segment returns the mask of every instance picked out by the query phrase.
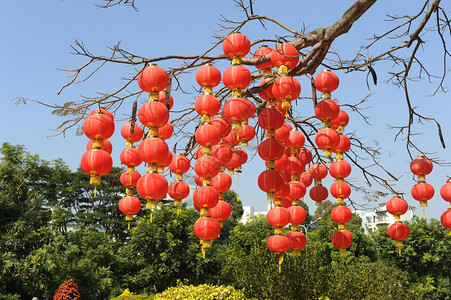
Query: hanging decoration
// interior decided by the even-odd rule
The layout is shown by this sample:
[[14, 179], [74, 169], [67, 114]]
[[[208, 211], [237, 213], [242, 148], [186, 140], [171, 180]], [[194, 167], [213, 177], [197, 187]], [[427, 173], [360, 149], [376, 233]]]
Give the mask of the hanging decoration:
[[[445, 184], [441, 187], [440, 192], [442, 199], [446, 201], [451, 203], [451, 179], [448, 179]], [[450, 230], [450, 236], [451, 234], [451, 208], [448, 208], [446, 211], [441, 214], [441, 218], [440, 218], [442, 225]]]
[[403, 223], [401, 220], [401, 216], [406, 213], [408, 209], [408, 205], [407, 201], [402, 198], [398, 196], [396, 196], [387, 201], [386, 208], [389, 213], [392, 214], [395, 221], [395, 223], [390, 225], [388, 229], [388, 233], [391, 238], [396, 241], [395, 245], [400, 248], [399, 249], [398, 255], [401, 256], [401, 248], [403, 245], [403, 241], [407, 239], [410, 234], [410, 230], [407, 224]]
[[169, 166], [170, 171], [175, 174], [175, 180], [169, 184], [168, 189], [168, 193], [170, 197], [174, 200], [174, 204], [177, 208], [177, 214], [181, 213], [180, 212], [180, 208], [182, 204], [182, 200], [188, 197], [190, 192], [190, 188], [188, 184], [183, 181], [183, 174], [189, 171], [190, 167], [190, 160], [185, 156], [180, 154], [176, 154], [178, 155], [173, 156], [171, 162]]
[[412, 160], [410, 164], [410, 168], [413, 174], [417, 176], [417, 183], [412, 187], [411, 192], [412, 197], [416, 200], [420, 202], [420, 207], [423, 207], [423, 217], [425, 217], [425, 209], [428, 205], [427, 201], [431, 199], [434, 195], [434, 190], [433, 186], [426, 182], [426, 176], [432, 172], [433, 168], [432, 162], [424, 156], [419, 156]]

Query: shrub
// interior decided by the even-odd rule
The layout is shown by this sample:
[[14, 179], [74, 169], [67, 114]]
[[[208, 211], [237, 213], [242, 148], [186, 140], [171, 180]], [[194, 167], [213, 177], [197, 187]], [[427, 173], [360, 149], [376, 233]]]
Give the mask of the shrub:
[[204, 284], [196, 286], [192, 285], [184, 285], [179, 282], [176, 287], [171, 287], [161, 293], [155, 295], [153, 299], [155, 300], [172, 299], [197, 300], [244, 300], [248, 299], [241, 290], [237, 290], [231, 286], [216, 286]]
[[79, 291], [78, 289], [78, 285], [72, 280], [65, 280], [59, 287], [55, 292], [53, 299], [54, 300], [81, 300], [81, 296]]

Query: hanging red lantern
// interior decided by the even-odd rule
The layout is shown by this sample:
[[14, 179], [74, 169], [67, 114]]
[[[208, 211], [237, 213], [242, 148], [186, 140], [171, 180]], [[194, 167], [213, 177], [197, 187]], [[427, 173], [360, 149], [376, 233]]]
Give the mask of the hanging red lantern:
[[113, 162], [111, 157], [106, 151], [102, 150], [89, 150], [82, 155], [81, 160], [81, 167], [84, 173], [91, 175], [91, 184], [98, 185], [100, 184], [100, 177], [110, 172], [112, 168]]
[[420, 181], [424, 181], [425, 179], [425, 175], [427, 175], [431, 173], [433, 169], [433, 166], [431, 161], [425, 157], [423, 156], [419, 156], [412, 160], [410, 164], [410, 168], [412, 172], [413, 173], [418, 176], [418, 180]]
[[329, 167], [329, 171], [331, 176], [336, 179], [343, 179], [349, 176], [351, 172], [351, 166], [348, 161], [342, 160], [337, 160], [332, 163]]
[[188, 197], [190, 192], [190, 188], [188, 184], [186, 182], [177, 180], [170, 183], [168, 187], [168, 193], [171, 198], [175, 200], [180, 200], [184, 199]]
[[114, 117], [112, 113], [103, 107], [100, 108], [96, 109], [95, 109], [90, 112], [88, 116], [90, 116], [96, 114], [104, 114], [108, 116], [112, 119], [114, 120]]
[[138, 113], [138, 117], [140, 121], [144, 126], [149, 127], [162, 127], [168, 122], [169, 118], [169, 112], [165, 105], [159, 102], [155, 101], [150, 101], [141, 106]]
[[327, 168], [326, 166], [322, 164], [316, 163], [317, 164], [313, 164], [309, 169], [309, 173], [313, 176], [312, 177], [317, 180], [321, 180], [325, 178], [327, 176], [328, 172]]
[[266, 109], [262, 110], [258, 116], [258, 122], [260, 126], [261, 127], [265, 130], [275, 130], [281, 127], [284, 123], [284, 118], [283, 114], [279, 111], [275, 109], [271, 109], [265, 108]]
[[169, 166], [171, 172], [175, 173], [179, 175], [183, 174], [189, 171], [190, 166], [190, 162], [188, 158], [186, 156], [178, 154], [172, 157], [172, 160]]
[[239, 57], [243, 57], [249, 53], [250, 49], [250, 40], [244, 35], [240, 33], [234, 32], [225, 37], [222, 45], [223, 47], [224, 54], [225, 54], [230, 58]]
[[164, 173], [164, 168], [168, 167], [172, 161], [172, 156], [173, 156], [171, 151], [168, 151], [167, 154], [168, 155], [157, 163], [158, 167], [158, 172], [160, 173]]
[[201, 186], [195, 190], [193, 194], [193, 201], [196, 206], [203, 208], [211, 208], [215, 206], [218, 202], [219, 198], [218, 192], [214, 187], [208, 186]]
[[158, 137], [161, 139], [165, 140], [170, 138], [173, 134], [173, 128], [172, 124], [168, 122], [163, 126], [158, 129]]
[[279, 45], [274, 49], [272, 50], [271, 57], [271, 61], [274, 66], [278, 68], [283, 65], [284, 66], [286, 66], [288, 70], [292, 69], [296, 66], [299, 61], [299, 53], [297, 49], [293, 46], [287, 43], [284, 43]]
[[[264, 79], [260, 82], [259, 87], [261, 87], [266, 84], [267, 84], [267, 87], [265, 89], [258, 93], [260, 97], [264, 100], [269, 101], [275, 99], [275, 98], [272, 91], [272, 86], [274, 82], [274, 78], [270, 77]], [[269, 104], [270, 105], [271, 102], [267, 102], [267, 108]]]
[[269, 224], [275, 227], [283, 227], [287, 225], [289, 223], [290, 219], [290, 215], [287, 209], [283, 207], [273, 207], [267, 214], [267, 219], [269, 223]]
[[207, 64], [198, 69], [196, 73], [196, 80], [199, 85], [205, 88], [208, 87], [210, 88], [215, 87], [221, 82], [221, 74], [219, 70], [211, 64]]
[[303, 160], [306, 165], [310, 163], [312, 161], [313, 157], [312, 152], [307, 149], [303, 147], [299, 149], [298, 150], [298, 156], [300, 156]]
[[204, 177], [210, 178], [215, 176], [219, 173], [220, 169], [220, 165], [219, 161], [216, 157], [210, 156], [202, 156], [195, 162], [194, 167], [195, 171], [199, 176]]
[[408, 209], [408, 202], [400, 197], [396, 196], [392, 198], [387, 202], [386, 207], [387, 211], [391, 214], [394, 215], [394, 220], [400, 220], [400, 216], [406, 213]]
[[[201, 186], [203, 185], [203, 177], [200, 176], [196, 174], [194, 176], [194, 180], [196, 184], [196, 185]], [[200, 211], [200, 210], [201, 209], [197, 210]]]
[[[275, 99], [280, 100], [278, 101], [283, 101], [282, 105], [282, 109], [290, 109], [289, 101], [290, 102], [298, 98], [301, 92], [301, 87], [298, 80], [296, 78], [289, 76], [282, 76], [277, 78], [272, 86], [272, 93]], [[287, 101], [288, 105], [284, 103]]]
[[240, 65], [232, 65], [225, 70], [223, 74], [223, 82], [226, 87], [231, 90], [240, 89], [244, 89], [248, 87], [252, 79], [250, 71], [244, 66]]
[[123, 214], [124, 213], [126, 216], [125, 220], [129, 221], [133, 220], [133, 215], [137, 214], [140, 211], [141, 207], [141, 203], [139, 199], [133, 196], [127, 196], [122, 198], [119, 202], [119, 208]]
[[316, 117], [322, 121], [329, 121], [334, 119], [338, 117], [340, 110], [340, 108], [337, 102], [333, 100], [329, 99], [325, 99], [319, 102], [318, 102], [316, 106], [315, 107], [315, 113]]
[[306, 243], [307, 245], [307, 240], [306, 236], [302, 233], [298, 231], [291, 231], [291, 232], [287, 234], [287, 237], [290, 241], [290, 248], [293, 252], [293, 256], [299, 256], [299, 251], [306, 247]]
[[282, 205], [284, 208], [288, 208], [292, 206], [292, 199], [289, 197], [285, 197], [281, 199], [282, 203]]
[[[255, 51], [253, 58], [257, 58], [258, 59], [263, 56], [270, 54], [271, 54], [272, 50], [272, 49], [265, 45], [264, 45]], [[273, 68], [274, 66], [271, 60], [268, 60], [267, 62], [259, 64], [256, 64], [255, 67], [260, 70], [268, 70]]]
[[238, 130], [231, 130], [229, 134], [227, 136], [223, 137], [221, 141], [225, 145], [233, 147], [233, 146], [237, 146], [240, 142], [238, 138]]
[[141, 141], [142, 138], [144, 133], [141, 127], [140, 127], [136, 124], [134, 124], [133, 129], [133, 134], [132, 132], [132, 128], [131, 123], [125, 123], [121, 128], [121, 135], [129, 144]]
[[442, 213], [440, 218], [442, 225], [446, 228], [450, 229], [450, 236], [451, 234], [451, 209], [448, 209]]
[[276, 190], [275, 197], [278, 199], [280, 199], [284, 198], [288, 196], [290, 191], [290, 185], [288, 183], [289, 181], [284, 180], [284, 181], [281, 188], [277, 192]]
[[247, 120], [252, 117], [255, 112], [255, 105], [250, 101], [246, 99], [240, 98], [234, 98], [229, 100], [224, 104], [223, 111], [224, 117], [230, 122], [242, 122]]
[[169, 150], [168, 146], [165, 141], [158, 138], [146, 138], [139, 144], [138, 151], [140, 158], [145, 162], [151, 164], [156, 164], [160, 161], [167, 157]]
[[337, 75], [329, 70], [324, 70], [324, 71], [318, 74], [315, 78], [315, 79], [314, 83], [317, 90], [321, 92], [332, 92], [336, 90], [338, 88], [339, 84], [339, 79]]
[[220, 163], [221, 164], [225, 164], [229, 162], [232, 157], [233, 152], [231, 148], [227, 146], [223, 145], [216, 145], [212, 147], [212, 155], [218, 159]]
[[347, 126], [349, 122], [349, 117], [345, 110], [340, 110], [338, 116], [335, 118], [331, 120], [331, 127], [339, 132], [344, 130], [344, 126], [345, 128]]
[[315, 201], [318, 206], [321, 206], [322, 204], [321, 202], [327, 199], [328, 195], [328, 189], [321, 185], [317, 185], [317, 186], [312, 187], [309, 192], [310, 198]]
[[281, 143], [285, 143], [286, 141], [289, 137], [290, 132], [293, 128], [289, 124], [285, 123], [280, 128], [275, 131], [275, 135], [276, 139], [280, 141]]
[[291, 130], [288, 138], [285, 142], [285, 145], [290, 148], [294, 148], [298, 149], [304, 146], [305, 140], [305, 138], [303, 134], [299, 131], [295, 130]]
[[261, 190], [268, 193], [274, 193], [282, 188], [284, 181], [283, 177], [282, 176], [279, 171], [273, 170], [265, 170], [259, 175], [258, 180], [258, 185]]
[[104, 140], [109, 138], [113, 135], [115, 128], [114, 121], [109, 115], [99, 113], [88, 116], [85, 120], [83, 124], [83, 130], [86, 136], [91, 139], [97, 139]]
[[230, 122], [224, 117], [215, 117], [211, 119], [210, 122], [213, 126], [217, 127], [220, 133], [220, 136], [223, 137], [227, 136], [231, 131], [232, 128]]
[[310, 172], [302, 172], [300, 175], [299, 180], [307, 187], [311, 185], [313, 181], [313, 178]]
[[287, 162], [286, 166], [285, 171], [292, 174], [296, 174], [301, 172], [304, 171], [305, 167], [305, 164], [301, 158], [297, 156], [290, 156], [287, 158]]
[[213, 146], [219, 143], [221, 139], [220, 140], [219, 130], [214, 126], [210, 124], [206, 123], [199, 126], [196, 130], [195, 134], [195, 138], [198, 144], [204, 146]]
[[441, 188], [440, 190], [440, 194], [443, 199], [448, 202], [451, 202], [451, 180], [448, 180]]
[[112, 145], [110, 141], [108, 140], [90, 140], [87, 145], [86, 149], [87, 151], [89, 150], [100, 149], [105, 151], [109, 154], [111, 155], [112, 151]]
[[248, 155], [247, 152], [240, 148], [236, 148], [238, 149], [235, 149], [235, 153], [237, 153], [240, 157], [240, 165], [242, 165], [246, 163], [248, 159]]
[[203, 241], [203, 247], [210, 247], [211, 245], [212, 240], [216, 239], [219, 236], [221, 229], [220, 223], [216, 220], [212, 218], [206, 217], [204, 217], [197, 220], [194, 225], [193, 230], [194, 235]]
[[120, 177], [120, 181], [122, 185], [128, 188], [132, 188], [136, 187], [137, 183], [141, 176], [139, 172], [135, 171], [129, 172], [126, 171], [122, 173]]
[[154, 64], [152, 64], [141, 71], [138, 77], [138, 83], [140, 87], [143, 91], [150, 92], [159, 92], [165, 89], [169, 81], [168, 73], [162, 68]]
[[351, 144], [350, 140], [346, 135], [340, 134], [339, 135], [339, 142], [335, 147], [330, 150], [335, 153], [344, 153], [348, 151], [349, 151]]
[[340, 254], [345, 254], [346, 252], [346, 248], [350, 247], [352, 245], [353, 239], [351, 232], [347, 230], [340, 230], [336, 232], [335, 232], [333, 236], [332, 237], [332, 244], [336, 247], [340, 249]]
[[254, 127], [250, 125], [246, 124], [245, 124], [241, 126], [241, 129], [239, 129], [238, 134], [242, 146], [247, 146], [249, 141], [250, 141], [255, 138], [256, 133]]
[[230, 175], [224, 172], [219, 172], [216, 176], [212, 178], [211, 182], [211, 186], [215, 188], [218, 192], [223, 193], [229, 190], [232, 184], [232, 179]]
[[277, 160], [283, 156], [284, 154], [284, 147], [281, 142], [280, 142], [276, 139], [272, 138], [268, 138], [261, 142], [258, 146], [258, 153], [261, 158], [266, 161], [273, 160]]
[[241, 166], [241, 157], [238, 153], [234, 152], [233, 151], [230, 161], [225, 164], [224, 166], [229, 170], [233, 172], [233, 171]]
[[396, 245], [397, 247], [401, 247], [403, 245], [403, 241], [407, 239], [408, 238], [410, 234], [410, 230], [407, 224], [401, 223], [402, 222], [397, 222], [389, 226], [388, 230], [388, 234], [392, 239], [396, 240]]
[[214, 208], [209, 209], [209, 215], [220, 223], [221, 227], [223, 227], [222, 225], [224, 221], [225, 221], [230, 217], [231, 213], [231, 208], [230, 204], [225, 201], [221, 200], [213, 207]]
[[294, 205], [296, 206], [291, 206], [287, 208], [288, 211], [290, 215], [290, 221], [288, 221], [292, 224], [300, 224], [304, 222], [306, 218], [306, 212], [304, 208], [300, 206], [298, 206]]
[[272, 251], [280, 254], [285, 252], [289, 250], [290, 248], [290, 241], [288, 237], [281, 235], [273, 235], [269, 237], [267, 241], [267, 245], [268, 249]]
[[318, 147], [324, 150], [325, 150], [325, 155], [330, 156], [331, 154], [331, 149], [334, 149], [338, 144], [340, 140], [340, 137], [336, 130], [335, 130], [331, 128], [323, 128], [316, 133], [315, 138], [315, 142]]
[[[275, 169], [282, 172], [283, 170], [284, 172], [288, 163], [288, 156], [285, 154], [283, 154], [282, 157], [275, 161]], [[268, 168], [268, 161], [265, 162], [265, 163]]]
[[148, 200], [157, 200], [161, 199], [165, 197], [168, 191], [168, 183], [166, 179], [163, 175], [156, 173], [147, 173], [140, 177], [137, 183], [137, 192], [141, 198]]
[[413, 186], [411, 190], [411, 194], [414, 199], [418, 201], [420, 201], [420, 206], [422, 207], [426, 207], [427, 205], [427, 201], [431, 199], [434, 195], [434, 188], [429, 184], [425, 182], [419, 182]]
[[[195, 109], [198, 114], [202, 116], [206, 115], [209, 117], [215, 116], [220, 110], [221, 106], [219, 101], [217, 98], [210, 94], [201, 94], [195, 101]], [[201, 120], [205, 122], [209, 120]]]
[[168, 100], [168, 106], [166, 106], [166, 92], [164, 91], [160, 91], [159, 94], [158, 101], [164, 105], [169, 109], [167, 110], [171, 110], [174, 104], [174, 100], [172, 96], [173, 95], [169, 95]]
[[[343, 225], [348, 222], [352, 219], [352, 213], [350, 209], [348, 207], [344, 206], [336, 206], [331, 212], [331, 217], [334, 222], [339, 224], [342, 225]], [[339, 229], [344, 229], [344, 226], [339, 226]]]
[[334, 182], [333, 182], [331, 186], [330, 187], [330, 192], [333, 197], [338, 198], [344, 199], [349, 197], [351, 193], [351, 189], [349, 185], [349, 184], [342, 180], [338, 180]]

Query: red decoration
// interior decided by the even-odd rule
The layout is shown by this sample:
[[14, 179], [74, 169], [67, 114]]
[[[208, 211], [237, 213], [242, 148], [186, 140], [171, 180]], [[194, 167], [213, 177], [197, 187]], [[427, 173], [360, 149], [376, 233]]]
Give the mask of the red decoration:
[[142, 70], [138, 77], [138, 83], [140, 87], [143, 91], [150, 92], [159, 92], [165, 89], [168, 83], [169, 79], [166, 71], [162, 68], [156, 65], [151, 65]]
[[218, 192], [223, 193], [230, 189], [230, 188], [232, 184], [232, 179], [230, 175], [226, 173], [222, 172], [219, 172], [216, 176], [212, 178], [211, 182], [211, 186], [215, 188]]
[[[111, 155], [113, 148], [112, 150], [112, 145], [110, 141], [108, 140], [97, 140], [95, 144], [94, 141], [95, 140], [90, 140], [87, 145], [86, 149], [87, 151], [89, 150], [100, 149], [105, 151], [109, 154]], [[101, 144], [101, 147], [96, 147], [93, 145], [98, 145]]]
[[206, 64], [200, 68], [199, 69], [196, 73], [196, 80], [199, 85], [203, 87], [211, 87], [209, 88], [216, 87], [221, 81], [221, 74], [220, 72], [217, 68], [210, 64]]
[[340, 137], [337, 131], [331, 128], [323, 128], [316, 133], [315, 138], [315, 142], [318, 147], [324, 150], [330, 150], [335, 148], [338, 144], [340, 140]]
[[274, 193], [279, 190], [283, 187], [284, 180], [282, 176], [279, 171], [273, 170], [265, 170], [259, 175], [258, 180], [258, 185], [261, 190], [268, 193]]
[[[253, 58], [259, 58], [266, 55], [271, 53], [272, 52], [272, 48], [266, 47], [268, 46], [263, 45], [254, 53]], [[267, 62], [255, 65], [256, 68], [260, 70], [265, 70], [273, 68], [274, 66], [271, 60], [268, 60]]]
[[223, 82], [226, 87], [231, 90], [238, 89], [244, 89], [249, 86], [250, 83], [252, 79], [250, 71], [245, 67], [241, 65], [232, 65], [225, 70], [223, 76]]
[[163, 198], [167, 194], [168, 190], [168, 183], [164, 176], [160, 174], [156, 173], [148, 173], [140, 177], [138, 181], [137, 186], [137, 192], [141, 198], [148, 200], [158, 200]]
[[335, 161], [330, 165], [329, 170], [331, 176], [336, 179], [341, 179], [345, 178], [349, 176], [351, 172], [351, 166], [348, 161], [342, 160], [338, 160], [336, 161]]
[[287, 209], [290, 215], [290, 221], [288, 221], [292, 224], [300, 224], [304, 222], [306, 218], [306, 212], [304, 208], [300, 206], [291, 206], [287, 208]]
[[194, 225], [193, 230], [194, 235], [200, 239], [204, 241], [210, 241], [215, 239], [219, 236], [221, 229], [220, 223], [216, 220], [212, 218], [207, 217], [203, 217], [203, 218], [198, 219]]
[[119, 203], [119, 207], [120, 211], [126, 215], [126, 220], [133, 220], [133, 215], [137, 214], [140, 211], [141, 207], [141, 201], [137, 198], [133, 196], [127, 196], [123, 198], [122, 198]]
[[169, 106], [170, 107], [166, 106], [166, 92], [164, 91], [160, 91], [159, 94], [158, 101], [164, 105], [169, 109], [167, 110], [171, 110], [174, 104], [174, 100], [172, 96], [173, 95], [169, 95]]
[[237, 153], [240, 157], [240, 165], [242, 165], [246, 163], [248, 159], [248, 155], [247, 152], [240, 148], [236, 148], [238, 149], [235, 149], [235, 153]]
[[282, 127], [281, 127], [275, 131], [275, 135], [276, 139], [283, 143], [287, 142], [286, 141], [289, 137], [290, 131], [293, 129], [290, 124], [284, 123]]
[[283, 65], [287, 67], [288, 71], [292, 69], [296, 66], [299, 61], [299, 53], [297, 49], [293, 46], [289, 44], [286, 43], [278, 45], [275, 49], [272, 50], [271, 57], [271, 61], [274, 66], [278, 68]]
[[285, 197], [281, 199], [282, 201], [282, 206], [286, 208], [288, 208], [292, 206], [292, 199], [289, 197]]
[[233, 153], [231, 148], [227, 146], [223, 145], [216, 145], [212, 147], [212, 155], [218, 159], [220, 163], [221, 164], [225, 164], [229, 162], [231, 160], [232, 156]]
[[429, 174], [432, 172], [433, 168], [432, 162], [428, 159], [423, 156], [419, 156], [412, 160], [410, 164], [410, 168], [412, 172], [416, 175], [420, 176], [424, 176]]
[[429, 200], [434, 196], [434, 188], [429, 184], [425, 182], [419, 182], [412, 187], [411, 192], [412, 197], [416, 200], [424, 203]]
[[283, 227], [287, 225], [289, 223], [290, 219], [290, 214], [286, 208], [282, 207], [273, 207], [267, 214], [267, 219], [270, 225], [277, 227]]
[[92, 110], [89, 114], [89, 116], [96, 114], [104, 114], [108, 116], [114, 120], [114, 117], [112, 113], [106, 109], [102, 107], [99, 109], [100, 108]]
[[258, 116], [258, 122], [260, 126], [261, 127], [266, 130], [274, 130], [279, 128], [283, 126], [284, 122], [284, 117], [282, 113], [276, 109], [272, 109], [264, 108], [266, 109], [262, 110]]
[[242, 122], [247, 120], [252, 117], [255, 112], [255, 105], [250, 101], [246, 99], [240, 98], [234, 98], [229, 100], [224, 104], [223, 111], [224, 117], [230, 122]]
[[340, 131], [343, 128], [348, 125], [349, 121], [349, 117], [345, 110], [340, 110], [338, 116], [335, 118], [331, 120], [331, 126], [332, 128]]
[[340, 134], [339, 137], [339, 142], [335, 147], [330, 150], [335, 153], [343, 153], [349, 151], [351, 144], [350, 140], [346, 135]]
[[189, 171], [190, 166], [190, 162], [188, 158], [182, 155], [179, 154], [174, 156], [173, 155], [171, 163], [169, 166], [171, 172], [178, 174], [183, 174]]
[[238, 130], [231, 130], [229, 134], [226, 136], [222, 138], [222, 142], [224, 145], [233, 146], [231, 147], [238, 145], [240, 142], [238, 138]]
[[[285, 171], [288, 161], [288, 157], [285, 153], [282, 157], [275, 161], [275, 166], [276, 170], [281, 171]], [[266, 166], [268, 166], [268, 161], [265, 162]], [[291, 176], [290, 177], [291, 179]]]
[[298, 150], [298, 154], [303, 160], [306, 165], [310, 163], [312, 161], [313, 157], [312, 153], [307, 149], [303, 147]]
[[168, 122], [163, 126], [158, 129], [158, 136], [159, 138], [164, 140], [168, 139], [172, 136], [173, 132], [173, 128], [172, 124]]
[[230, 133], [232, 128], [230, 122], [224, 117], [215, 117], [210, 120], [210, 122], [211, 124], [218, 128], [221, 137], [225, 137], [226, 136]]
[[241, 126], [241, 129], [239, 129], [238, 134], [239, 138], [242, 143], [242, 146], [247, 146], [248, 142], [255, 138], [256, 133], [254, 127], [250, 125], [246, 124]]
[[335, 232], [333, 236], [332, 237], [332, 244], [336, 247], [344, 250], [349, 247], [350, 247], [353, 241], [352, 233], [347, 230], [340, 230], [336, 232]]
[[387, 211], [391, 214], [398, 217], [406, 213], [408, 209], [408, 203], [403, 199], [399, 197], [394, 197], [387, 202], [386, 207]]
[[168, 122], [169, 118], [169, 112], [166, 106], [160, 102], [154, 101], [150, 101], [141, 106], [138, 113], [138, 117], [140, 121], [144, 126], [149, 127], [158, 127], [158, 128], [163, 126]]
[[294, 148], [299, 149], [304, 146], [305, 141], [305, 137], [304, 136], [300, 131], [292, 130], [291, 130], [288, 138], [285, 142], [285, 145], [290, 148]]
[[202, 177], [206, 177], [210, 178], [215, 176], [219, 173], [220, 169], [220, 165], [219, 161], [216, 157], [210, 156], [202, 156], [195, 162], [194, 167], [196, 174], [197, 174]]
[[326, 99], [317, 103], [315, 107], [315, 113], [316, 117], [322, 121], [329, 121], [338, 117], [340, 110], [338, 103], [336, 101], [328, 99]]
[[269, 237], [267, 241], [267, 245], [268, 249], [272, 251], [280, 254], [285, 252], [289, 250], [291, 245], [290, 242], [289, 238], [287, 236], [279, 235], [273, 235]]
[[95, 114], [88, 116], [85, 120], [83, 124], [83, 130], [86, 136], [91, 139], [97, 139], [104, 140], [110, 138], [113, 134], [115, 129], [114, 120], [109, 116], [105, 114]]
[[219, 143], [220, 142], [220, 138], [219, 131], [216, 127], [210, 124], [204, 124], [200, 126], [196, 130], [195, 134], [195, 138], [198, 144], [204, 146], [213, 146]]
[[275, 99], [280, 101], [284, 100], [288, 100], [292, 101], [298, 98], [301, 92], [301, 87], [298, 80], [296, 78], [289, 76], [282, 76], [277, 78], [272, 86], [272, 93]]
[[[271, 84], [263, 90], [264, 91], [259, 92], [259, 96], [264, 100], [270, 100], [275, 99], [275, 98], [272, 92], [272, 85], [274, 84]], [[259, 87], [275, 79], [270, 77], [269, 78], [265, 78], [261, 83], [260, 81]]]
[[89, 150], [82, 155], [81, 160], [81, 167], [84, 172], [89, 175], [93, 175], [102, 176], [110, 172], [112, 168], [113, 162], [111, 157], [106, 151], [102, 150]]
[[449, 180], [441, 187], [440, 192], [441, 197], [446, 201], [451, 202], [451, 181]]
[[313, 181], [313, 178], [310, 172], [302, 172], [299, 179], [300, 179], [301, 182], [307, 187], [311, 185]]
[[241, 157], [238, 153], [234, 152], [233, 151], [232, 156], [229, 162], [225, 164], [225, 167], [230, 170], [232, 171], [240, 167], [241, 165]]
[[220, 224], [225, 221], [230, 217], [231, 213], [231, 208], [230, 204], [225, 201], [221, 200], [219, 201], [218, 201], [217, 205], [210, 209], [209, 210], [209, 215], [213, 218], [220, 222]]
[[327, 176], [328, 172], [327, 168], [326, 166], [322, 164], [316, 163], [317, 164], [313, 164], [309, 169], [309, 172], [312, 176], [314, 179], [319, 180], [323, 179]]
[[450, 236], [451, 234], [451, 209], [448, 209], [442, 213], [440, 218], [442, 225], [446, 228], [450, 229]]
[[221, 107], [219, 100], [217, 98], [210, 94], [201, 94], [195, 101], [195, 109], [198, 114], [202, 116], [206, 115], [210, 117], [215, 116], [219, 111]]
[[[196, 185], [201, 186], [203, 185], [203, 177], [200, 176], [196, 174], [194, 176], [194, 180], [196, 184]], [[200, 211], [199, 209], [198, 211]]]
[[[168, 155], [157, 163], [158, 167], [163, 168], [168, 167], [172, 161], [172, 152], [170, 151], [168, 151], [167, 154]], [[160, 170], [159, 168], [159, 172], [162, 173], [164, 172], [164, 170]]]
[[169, 184], [168, 189], [168, 193], [171, 198], [175, 200], [180, 200], [184, 199], [188, 197], [190, 192], [190, 188], [188, 184], [186, 182], [182, 181], [174, 181]]
[[284, 180], [284, 181], [281, 188], [277, 191], [276, 192], [275, 197], [279, 199], [280, 199], [284, 198], [288, 196], [290, 191], [290, 184], [289, 186], [288, 181]]
[[138, 149], [139, 155], [144, 162], [151, 164], [156, 164], [160, 161], [167, 157], [169, 150], [168, 146], [165, 141], [158, 138], [145, 138], [139, 145]]
[[218, 192], [214, 187], [208, 186], [201, 186], [195, 190], [193, 194], [193, 201], [196, 206], [203, 208], [211, 208], [215, 206], [218, 202], [219, 198]]
[[289, 238], [290, 242], [290, 246], [291, 250], [296, 251], [302, 250], [306, 245], [307, 244], [307, 240], [306, 236], [302, 233], [298, 231], [292, 231], [286, 235]]
[[312, 187], [309, 192], [310, 198], [316, 202], [317, 202], [318, 205], [321, 205], [321, 202], [327, 199], [328, 195], [328, 189], [321, 185], [317, 185], [317, 186]]
[[244, 35], [240, 33], [232, 33], [225, 37], [225, 38], [223, 42], [223, 48], [224, 54], [225, 54], [230, 58], [239, 57], [243, 57], [249, 53], [250, 49], [250, 40]]
[[294, 174], [292, 173], [298, 174], [296, 173], [301, 173], [305, 168], [305, 164], [303, 160], [300, 157], [296, 156], [290, 156], [287, 158], [287, 162], [285, 171]]
[[350, 209], [348, 207], [344, 206], [338, 206], [334, 208], [331, 213], [331, 217], [334, 222], [340, 224], [344, 224], [348, 222], [352, 219], [352, 213]]
[[410, 235], [410, 231], [409, 226], [403, 223], [397, 222], [389, 226], [388, 231], [388, 235], [393, 239], [397, 241], [397, 246], [401, 246], [402, 245], [402, 241], [406, 240], [409, 236]]
[[314, 84], [318, 91], [323, 92], [332, 92], [338, 88], [339, 84], [339, 79], [337, 75], [329, 70], [325, 70], [317, 75], [315, 78]]
[[280, 143], [277, 139], [271, 138], [267, 138], [269, 139], [266, 139], [258, 145], [258, 153], [261, 158], [266, 161], [273, 160], [277, 160], [283, 156], [284, 154], [284, 147], [281, 142]]
[[129, 172], [126, 171], [122, 173], [120, 177], [120, 181], [122, 185], [128, 188], [132, 188], [136, 187], [137, 183], [141, 176], [139, 172], [135, 171]]
[[132, 127], [130, 123], [125, 123], [121, 128], [121, 134], [123, 138], [127, 140], [127, 142], [133, 143], [141, 141], [143, 137], [144, 132], [143, 132], [142, 128], [135, 124], [133, 128], [133, 134], [131, 131]]
[[344, 199], [349, 197], [351, 193], [351, 189], [348, 183], [345, 182], [341, 180], [339, 180], [334, 182], [333, 182], [331, 186], [330, 187], [330, 192], [332, 196], [336, 198], [340, 198]]

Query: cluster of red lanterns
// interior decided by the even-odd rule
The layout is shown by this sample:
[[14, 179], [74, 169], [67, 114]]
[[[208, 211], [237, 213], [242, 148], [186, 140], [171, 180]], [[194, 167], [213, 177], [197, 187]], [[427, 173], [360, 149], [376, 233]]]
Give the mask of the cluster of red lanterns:
[[[412, 197], [416, 200], [420, 202], [420, 207], [428, 207], [427, 201], [431, 199], [434, 195], [434, 190], [433, 186], [426, 182], [426, 176], [432, 172], [433, 168], [432, 162], [424, 156], [419, 156], [412, 160], [410, 164], [410, 168], [413, 174], [417, 176], [417, 183], [412, 187], [411, 192]], [[425, 213], [423, 208], [424, 215]]]
[[408, 208], [408, 203], [402, 197], [396, 196], [389, 200], [386, 205], [386, 208], [389, 213], [393, 215], [395, 222], [389, 226], [388, 230], [388, 234], [392, 239], [396, 241], [396, 247], [403, 247], [403, 241], [407, 239], [410, 234], [410, 230], [407, 224], [403, 223], [401, 220], [401, 216], [407, 212]]
[[[443, 200], [444, 200], [451, 203], [451, 181], [449, 178], [446, 183], [442, 186], [440, 190], [440, 194]], [[440, 218], [442, 225], [450, 230], [450, 236], [451, 234], [451, 208], [449, 208], [441, 214], [441, 218]]]
[[112, 159], [110, 155], [112, 151], [112, 145], [108, 140], [113, 134], [115, 129], [114, 118], [111, 112], [103, 108], [99, 108], [92, 111], [83, 123], [83, 132], [90, 140], [87, 145], [87, 151], [81, 156], [81, 168], [86, 174], [90, 175], [90, 184], [95, 185], [94, 194], [94, 198], [96, 195], [97, 187], [101, 182], [101, 176], [108, 174], [111, 171], [113, 163]]

